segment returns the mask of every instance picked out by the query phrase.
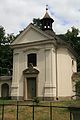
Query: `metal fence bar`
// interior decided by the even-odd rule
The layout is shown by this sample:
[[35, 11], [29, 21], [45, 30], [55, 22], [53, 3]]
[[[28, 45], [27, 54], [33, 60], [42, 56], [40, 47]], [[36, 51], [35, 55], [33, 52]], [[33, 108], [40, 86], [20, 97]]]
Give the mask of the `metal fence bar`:
[[18, 100], [17, 103], [17, 114], [16, 119], [18, 120]]
[[34, 120], [34, 101], [33, 104], [33, 117], [32, 115], [33, 118], [32, 119]]
[[[1, 110], [1, 120], [4, 120], [4, 116], [5, 114], [4, 110], [5, 106], [16, 106], [16, 120], [19, 120], [19, 106], [27, 106], [32, 108], [32, 120], [35, 120], [35, 108], [38, 107], [43, 107], [41, 108], [46, 107], [50, 108], [49, 109], [49, 120], [52, 120], [53, 118], [53, 108], [56, 108], [54, 109], [58, 108], [57, 109], [64, 108], [68, 109], [69, 111], [69, 119], [72, 120], [73, 120], [73, 118], [72, 114], [73, 114], [69, 109], [69, 107], [59, 106], [53, 106], [52, 102], [50, 102], [50, 105], [38, 105], [34, 104], [34, 101], [33, 104], [19, 104], [18, 100], [17, 103], [13, 104], [3, 104], [5, 103], [1, 104], [0, 104], [2, 112]], [[80, 108], [77, 109], [80, 110]], [[74, 107], [74, 109], [75, 109], [75, 108]]]
[[72, 113], [70, 111], [70, 120], [72, 120]]
[[2, 104], [2, 120], [4, 120], [4, 104]]
[[50, 101], [50, 120], [52, 120], [52, 103]]

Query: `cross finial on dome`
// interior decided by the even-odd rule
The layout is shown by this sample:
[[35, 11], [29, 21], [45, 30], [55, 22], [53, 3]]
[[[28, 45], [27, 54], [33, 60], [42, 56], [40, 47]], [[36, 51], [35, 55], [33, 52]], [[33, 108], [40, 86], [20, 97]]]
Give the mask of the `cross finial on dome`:
[[48, 9], [48, 5], [46, 5], [46, 12]]

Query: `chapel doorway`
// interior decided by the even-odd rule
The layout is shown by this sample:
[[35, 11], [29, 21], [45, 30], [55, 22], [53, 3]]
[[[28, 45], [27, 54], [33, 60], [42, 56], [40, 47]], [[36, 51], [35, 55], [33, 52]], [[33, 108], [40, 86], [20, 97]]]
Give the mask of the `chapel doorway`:
[[2, 84], [1, 89], [1, 97], [4, 98], [9, 97], [9, 85], [7, 83], [3, 83], [5, 84]]
[[32, 98], [36, 97], [36, 77], [29, 77], [31, 78], [27, 78], [27, 98], [30, 99], [34, 99]]

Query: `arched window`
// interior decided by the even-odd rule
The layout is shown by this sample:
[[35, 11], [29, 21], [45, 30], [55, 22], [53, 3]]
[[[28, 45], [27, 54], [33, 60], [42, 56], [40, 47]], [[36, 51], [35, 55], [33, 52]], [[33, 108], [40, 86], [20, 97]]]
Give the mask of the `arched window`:
[[33, 66], [37, 66], [37, 54], [36, 53], [32, 53], [27, 55], [28, 66], [29, 68], [29, 65], [31, 62]]
[[1, 89], [1, 97], [5, 98], [8, 97], [9, 97], [9, 85], [7, 83], [3, 83], [5, 84], [2, 84]]

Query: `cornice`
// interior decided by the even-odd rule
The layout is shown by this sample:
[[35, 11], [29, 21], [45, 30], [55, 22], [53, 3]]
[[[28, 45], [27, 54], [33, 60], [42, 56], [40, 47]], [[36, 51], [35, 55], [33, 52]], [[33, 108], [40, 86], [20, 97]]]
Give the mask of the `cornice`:
[[[12, 50], [13, 49], [17, 48], [30, 47], [42, 45], [51, 44], [56, 44], [56, 41], [52, 39], [46, 39], [48, 40], [44, 40], [32, 42], [19, 44], [11, 45]], [[37, 48], [38, 48], [38, 47], [37, 46]]]

